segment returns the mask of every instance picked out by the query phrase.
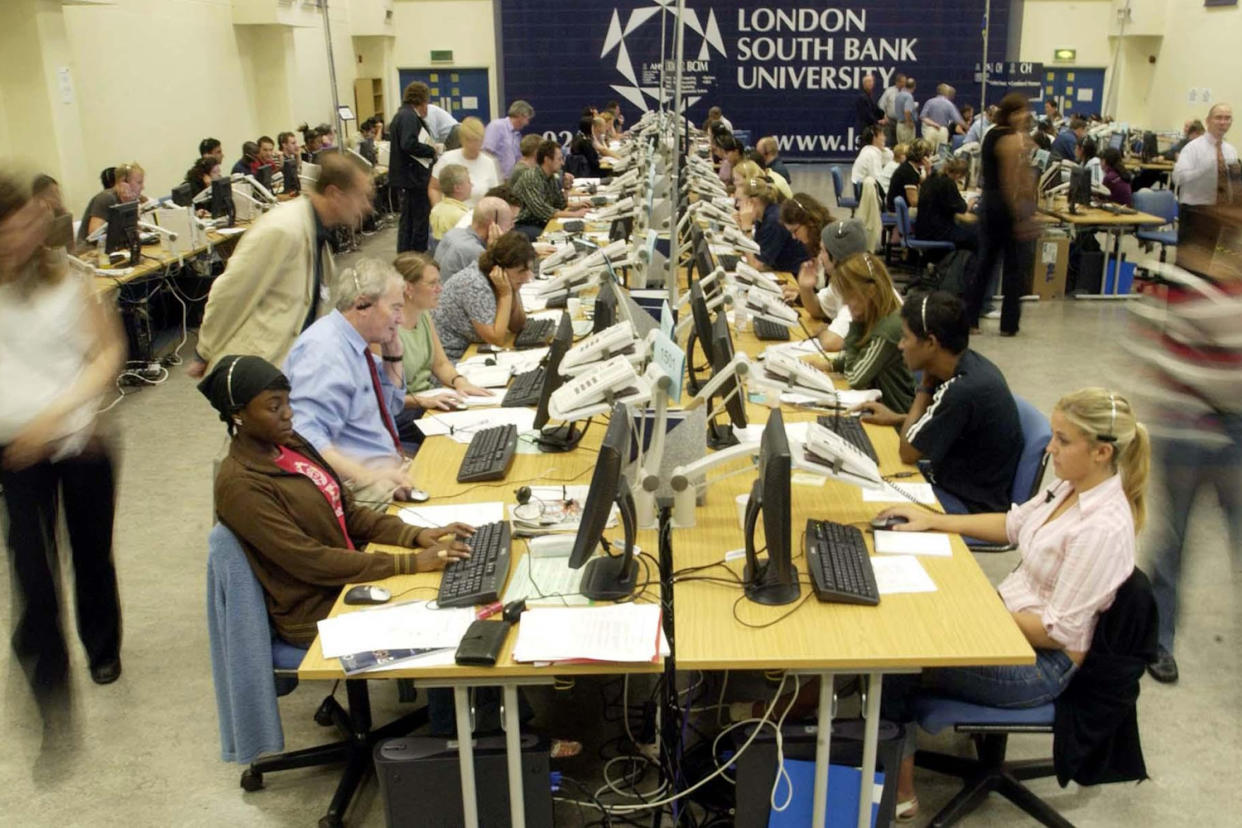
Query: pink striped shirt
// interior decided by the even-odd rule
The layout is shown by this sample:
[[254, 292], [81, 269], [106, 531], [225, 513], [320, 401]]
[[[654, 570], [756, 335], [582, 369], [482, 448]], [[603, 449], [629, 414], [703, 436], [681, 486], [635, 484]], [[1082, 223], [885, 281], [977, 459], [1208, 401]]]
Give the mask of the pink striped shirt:
[[1075, 504], [1050, 523], [1047, 519], [1073, 491], [1071, 484], [1057, 480], [1050, 489], [1052, 500], [1043, 492], [1023, 504], [1013, 506], [1006, 516], [1006, 530], [1009, 541], [1019, 546], [1021, 562], [1000, 584], [998, 591], [1009, 611], [1038, 613], [1048, 635], [1069, 650], [1086, 652], [1090, 647], [1098, 615], [1112, 605], [1116, 592], [1135, 567], [1135, 530], [1130, 506], [1122, 488], [1120, 475], [1116, 474], [1080, 495]]

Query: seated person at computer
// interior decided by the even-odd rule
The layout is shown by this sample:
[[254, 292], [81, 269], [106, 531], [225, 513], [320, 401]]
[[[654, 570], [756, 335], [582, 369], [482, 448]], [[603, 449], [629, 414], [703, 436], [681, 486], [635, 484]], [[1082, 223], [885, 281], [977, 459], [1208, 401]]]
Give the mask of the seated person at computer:
[[[445, 353], [432, 318], [432, 312], [438, 307], [443, 287], [439, 268], [428, 254], [406, 252], [398, 255], [392, 264], [405, 281], [403, 319], [399, 332], [403, 347], [403, 365], [406, 383], [405, 410], [396, 418], [400, 432], [405, 414], [420, 415], [423, 410], [452, 410], [462, 396], [490, 396], [492, 392], [474, 385], [457, 371]], [[451, 389], [451, 393], [426, 394], [433, 386], [433, 381], [444, 389]]]
[[910, 145], [904, 143], [900, 143], [893, 147], [890, 160], [882, 167], [876, 180], [883, 192], [887, 194], [891, 186], [891, 180], [894, 172], [905, 162]]
[[245, 141], [242, 147], [242, 156], [232, 167], [231, 174], [238, 175], [246, 175], [251, 174], [254, 168], [258, 163], [259, 148], [257, 142], [253, 141]]
[[520, 287], [532, 279], [536, 258], [534, 248], [524, 234], [514, 229], [503, 235], [480, 255], [479, 259], [453, 276], [444, 287], [439, 304], [432, 316], [446, 355], [450, 360], [458, 361], [471, 343], [486, 343], [498, 346], [504, 345], [509, 334], [518, 334], [527, 322], [519, 291]]
[[[101, 174], [101, 182], [106, 187], [91, 199], [83, 214], [78, 230], [77, 241], [79, 248], [88, 246], [87, 237], [101, 228], [108, 220], [109, 208], [119, 204], [141, 199], [145, 175], [143, 168], [136, 161], [118, 165], [111, 169], [111, 173]], [[107, 185], [105, 181], [112, 181], [111, 187]]]
[[465, 227], [456, 227], [446, 232], [436, 247], [434, 256], [439, 268], [442, 281], [446, 283], [461, 270], [476, 262], [488, 245], [492, 244], [513, 227], [513, 213], [504, 199], [489, 195], [481, 200], [472, 213], [469, 225]]
[[920, 138], [909, 143], [906, 160], [891, 173], [889, 189], [886, 194], [886, 210], [891, 213], [896, 211], [895, 198], [900, 196], [906, 200], [908, 207], [917, 207], [919, 188], [924, 177], [931, 171], [931, 147], [927, 141]]
[[[308, 647], [317, 634], [317, 622], [327, 618], [341, 588], [346, 584], [379, 580], [393, 575], [441, 569], [448, 563], [470, 556], [466, 540], [474, 531], [460, 522], [437, 528], [421, 528], [361, 505], [337, 472], [307, 438], [295, 430], [290, 400], [290, 380], [260, 357], [228, 355], [198, 386], [227, 425], [231, 438], [228, 456], [222, 461], [214, 485], [216, 513], [220, 521], [237, 536], [262, 587], [268, 612], [279, 637], [294, 646]], [[407, 548], [409, 552], [362, 552], [371, 541]]]
[[536, 167], [536, 155], [539, 147], [545, 139], [539, 134], [524, 135], [519, 143], [520, 156], [504, 183], [511, 187], [524, 169]]
[[747, 181], [751, 179], [765, 180], [776, 193], [780, 204], [791, 197], [792, 193], [787, 182], [781, 180], [773, 173], [754, 160], [751, 153], [733, 167], [733, 179], [734, 193], [739, 192], [739, 188]]
[[339, 148], [339, 144], [335, 126], [327, 122], [323, 122], [316, 127], [316, 130], [322, 138], [320, 150]]
[[[825, 286], [827, 281], [820, 259], [821, 243], [820, 237], [824, 227], [833, 221], [831, 215], [825, 206], [808, 193], [800, 192], [792, 195], [781, 202], [779, 216], [781, 223], [797, 241], [803, 244], [808, 256], [801, 266], [797, 275], [798, 280], [806, 276], [812, 298], [815, 291]], [[785, 301], [792, 303], [802, 298], [798, 287], [799, 281], [781, 283]], [[808, 304], [807, 308], [815, 318], [819, 318]]]
[[[744, 153], [743, 167], [747, 162], [754, 164], [761, 172], [761, 176], [767, 179], [778, 191], [781, 195], [782, 200], [791, 198], [793, 194], [788, 179], [778, 172], [770, 168], [767, 164], [762, 153], [756, 150], [752, 150]], [[737, 167], [734, 171], [735, 187], [737, 178]]]
[[378, 151], [375, 143], [379, 138], [380, 125], [371, 117], [362, 122], [359, 128], [360, 132], [357, 148], [357, 152], [373, 166], [378, 164]]
[[[851, 170], [850, 181], [856, 187], [862, 184], [866, 178], [870, 177], [878, 183], [885, 166], [893, 157], [893, 152], [886, 147], [886, 137], [884, 127], [877, 125], [873, 125], [864, 129], [861, 138], [862, 144]], [[881, 199], [886, 194], [881, 191]]]
[[1008, 508], [1012, 483], [1024, 442], [1015, 401], [999, 369], [986, 358], [969, 348], [969, 326], [963, 301], [947, 292], [914, 294], [906, 299], [901, 312], [903, 328], [900, 348], [908, 368], [923, 375], [912, 406], [904, 416], [879, 403], [866, 403], [856, 407], [866, 422], [897, 427], [900, 436], [899, 451], [901, 461], [910, 465], [926, 460], [928, 476], [945, 510], [953, 513], [1000, 511]]
[[469, 172], [465, 166], [457, 164], [449, 164], [440, 169], [439, 176], [441, 197], [430, 212], [429, 223], [431, 236], [438, 243], [448, 231], [454, 228], [460, 220], [470, 209], [466, 202], [473, 187]]
[[792, 236], [780, 221], [779, 192], [764, 179], [753, 178], [748, 180], [737, 190], [738, 214], [738, 224], [743, 232], [753, 232], [753, 240], [761, 246], [758, 254], [747, 252], [745, 258], [752, 266], [765, 271], [782, 271], [797, 273], [808, 257], [804, 246]]
[[256, 162], [252, 167], [250, 171], [252, 174], [262, 167], [271, 167], [275, 171], [279, 170], [280, 165], [277, 158], [275, 147], [275, 143], [270, 136], [264, 135], [257, 140], [258, 150], [258, 154]]
[[217, 163], [222, 165], [224, 160], [224, 151], [221, 142], [217, 139], [209, 137], [200, 141], [199, 146], [199, 158], [210, 157], [214, 159]]
[[304, 123], [297, 129], [302, 133], [303, 139], [303, 146], [301, 154], [301, 160], [306, 163], [315, 163], [315, 157], [320, 150], [324, 148], [324, 135], [319, 130]]
[[189, 185], [192, 198], [211, 187], [213, 181], [220, 176], [220, 166], [211, 156], [203, 156], [185, 173], [184, 183]]
[[868, 250], [867, 231], [859, 219], [843, 219], [822, 227], [819, 238], [819, 251], [814, 269], [804, 263], [797, 275], [798, 295], [811, 317], [830, 322], [817, 335], [821, 345], [827, 351], [841, 351], [852, 320], [850, 311], [832, 277], [836, 268], [850, 258]]
[[588, 177], [601, 178], [605, 174], [600, 164], [600, 158], [603, 151], [607, 149], [603, 134], [605, 130], [604, 120], [597, 116], [586, 116], [579, 122], [579, 130], [572, 140], [570, 150], [572, 155], [584, 159], [584, 174]]
[[[383, 508], [390, 500], [426, 499], [411, 489], [409, 461], [404, 455], [393, 419], [405, 406], [405, 388], [403, 346], [399, 331], [404, 300], [404, 281], [389, 263], [365, 257], [341, 273], [336, 285], [335, 309], [306, 328], [297, 338], [283, 365], [292, 385], [291, 401], [295, 428], [331, 465], [362, 504]], [[380, 357], [371, 352], [372, 345], [380, 345]]]
[[1060, 131], [1050, 145], [1050, 154], [1053, 161], [1065, 160], [1074, 161], [1076, 157], [1077, 147], [1086, 134], [1086, 121], [1075, 115]]
[[902, 336], [901, 305], [883, 262], [870, 252], [863, 252], [848, 259], [833, 272], [832, 283], [850, 312], [851, 320], [842, 351], [831, 363], [830, 370], [844, 375], [851, 389], [876, 389], [881, 391], [883, 404], [897, 413], [909, 410], [914, 397], [914, 380], [902, 357], [898, 344]]
[[513, 191], [523, 204], [516, 222], [517, 230], [524, 233], [530, 241], [538, 237], [552, 218], [581, 218], [588, 211], [586, 206], [569, 207], [562, 183], [563, 157], [560, 146], [553, 140], [543, 140], [536, 153], [534, 167], [526, 169], [518, 175], [511, 185]]
[[280, 156], [279, 160], [283, 165], [283, 162], [292, 159], [296, 160], [300, 163], [301, 160], [298, 140], [296, 132], [280, 132], [277, 139]]
[[730, 194], [734, 194], [733, 168], [743, 160], [743, 146], [735, 137], [729, 134], [719, 136], [716, 140], [716, 145], [719, 151], [720, 163], [718, 174], [720, 179]]
[[914, 236], [921, 241], [951, 241], [957, 249], [974, 251], [978, 249], [978, 230], [973, 226], [964, 226], [958, 223], [957, 216], [967, 213], [968, 206], [959, 188], [967, 173], [968, 165], [964, 159], [955, 158], [946, 162], [940, 172], [932, 172], [919, 187], [918, 210], [914, 226]]
[[1123, 164], [1120, 151], [1109, 147], [1100, 154], [1100, 163], [1103, 174], [1102, 184], [1110, 193], [1109, 200], [1117, 205], [1128, 206], [1132, 205], [1132, 196], [1131, 179]]
[[1008, 708], [1038, 707], [1057, 698], [1066, 688], [1090, 648], [1101, 613], [1112, 605], [1118, 590], [1129, 578], [1135, 567], [1135, 537], [1145, 521], [1145, 493], [1150, 455], [1148, 434], [1123, 396], [1102, 388], [1086, 388], [1059, 400], [1051, 416], [1052, 439], [1047, 447], [1056, 476], [1052, 484], [1024, 504], [1006, 507], [1006, 511], [969, 515], [939, 514], [915, 507], [897, 506], [883, 513], [907, 519], [897, 531], [931, 531], [955, 533], [1018, 546], [1022, 561], [997, 587], [1000, 597], [1036, 654], [1035, 664], [1016, 666], [924, 669], [921, 674], [885, 677], [882, 717], [907, 726], [905, 748], [898, 778], [898, 813], [912, 819], [918, 807], [914, 783], [915, 718], [910, 704], [921, 692], [956, 698], [978, 705]]
[[482, 151], [485, 127], [478, 118], [468, 117], [461, 122], [457, 132], [461, 146], [443, 153], [437, 160], [432, 169], [429, 193], [433, 206], [443, 196], [445, 189], [439, 179], [442, 170], [450, 164], [464, 166], [468, 171], [472, 187], [464, 198], [459, 199], [471, 208], [492, 188], [500, 185], [502, 180], [496, 160], [489, 154]]

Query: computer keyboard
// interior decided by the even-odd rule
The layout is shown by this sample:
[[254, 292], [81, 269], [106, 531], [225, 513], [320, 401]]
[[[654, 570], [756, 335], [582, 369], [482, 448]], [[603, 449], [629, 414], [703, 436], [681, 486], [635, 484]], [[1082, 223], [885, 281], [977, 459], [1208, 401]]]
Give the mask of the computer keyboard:
[[784, 326], [763, 318], [756, 317], [753, 321], [754, 333], [759, 340], [770, 341], [788, 341], [790, 337], [789, 329]]
[[526, 323], [515, 339], [514, 347], [520, 349], [542, 347], [548, 346], [555, 335], [557, 322], [552, 319], [528, 319]]
[[818, 599], [825, 602], [878, 605], [879, 597], [873, 569], [862, 533], [858, 528], [828, 521], [808, 519], [804, 544], [808, 570], [812, 577], [814, 591]]
[[467, 541], [472, 550], [470, 557], [452, 562], [445, 566], [436, 601], [439, 608], [466, 607], [495, 602], [504, 590], [508, 575], [510, 555], [510, 525], [508, 520], [476, 526], [475, 534]]
[[860, 451], [870, 457], [872, 461], [878, 463], [878, 456], [861, 422], [853, 416], [840, 416], [824, 415], [817, 417], [818, 424], [835, 432]]
[[502, 400], [501, 407], [515, 407], [534, 406], [538, 404], [542, 388], [545, 381], [545, 370], [542, 366], [514, 376]]
[[517, 443], [518, 433], [516, 426], [511, 424], [482, 429], [473, 435], [465, 456], [460, 465], [456, 480], [460, 483], [499, 480], [504, 478], [512, 462]]

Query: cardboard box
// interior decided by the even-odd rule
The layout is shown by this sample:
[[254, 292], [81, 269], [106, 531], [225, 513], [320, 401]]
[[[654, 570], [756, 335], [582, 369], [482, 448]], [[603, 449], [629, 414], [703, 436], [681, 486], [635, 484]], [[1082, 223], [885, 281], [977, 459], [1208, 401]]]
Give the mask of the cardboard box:
[[1065, 293], [1068, 263], [1069, 239], [1063, 235], [1046, 235], [1040, 237], [1036, 242], [1032, 273], [1032, 292], [1042, 300], [1062, 298]]

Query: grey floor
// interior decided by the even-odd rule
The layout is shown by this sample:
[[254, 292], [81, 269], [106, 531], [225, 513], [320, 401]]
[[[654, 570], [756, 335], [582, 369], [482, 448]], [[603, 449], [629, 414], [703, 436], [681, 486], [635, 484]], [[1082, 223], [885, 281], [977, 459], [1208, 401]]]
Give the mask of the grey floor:
[[[122, 448], [116, 550], [125, 623], [124, 674], [116, 684], [100, 688], [90, 683], [79, 647], [73, 652], [73, 720], [45, 730], [7, 647], [3, 651], [5, 689], [0, 723], [6, 738], [0, 768], [0, 820], [9, 825], [312, 825], [324, 810], [336, 782], [334, 768], [269, 775], [263, 792], [244, 794], [238, 786], [239, 768], [220, 762], [204, 612], [205, 539], [210, 523], [210, 462], [222, 445], [223, 427], [189, 381], [176, 370], [165, 384], [133, 394], [113, 409]], [[1233, 802], [1242, 757], [1238, 605], [1220, 511], [1206, 496], [1195, 509], [1184, 590], [1185, 605], [1179, 641], [1180, 685], [1166, 686], [1144, 680], [1138, 709], [1151, 780], [1143, 784], [1060, 789], [1051, 781], [1031, 786], [1078, 826], [1237, 825]], [[1064, 392], [1090, 384], [1130, 389], [1137, 367], [1119, 346], [1127, 331], [1121, 303], [1060, 301], [1025, 305], [1019, 338], [1001, 339], [990, 321], [973, 345], [1001, 366], [1014, 390], [1047, 411]], [[289, 748], [319, 744], [327, 736], [310, 718], [327, 685], [307, 683], [280, 703]], [[575, 711], [580, 735], [594, 742], [613, 729], [588, 713], [597, 691], [579, 685], [572, 693], [543, 698], [541, 707]], [[1023, 825], [1031, 822], [1005, 802], [992, 797], [966, 821], [966, 825]], [[352, 825], [383, 825], [383, 810], [373, 783], [364, 788], [349, 816]], [[951, 784], [921, 774], [919, 782], [925, 818], [955, 791]], [[832, 197], [824, 170], [794, 167], [795, 188]], [[399, 710], [392, 687], [373, 682], [377, 722]], [[1048, 736], [1014, 738], [1011, 755], [1048, 755]], [[1016, 563], [1013, 554], [982, 559], [989, 577], [998, 581]], [[394, 249], [391, 231], [366, 240], [363, 251], [389, 257]], [[0, 629], [10, 629], [10, 596], [0, 596]], [[967, 749], [950, 737], [928, 741], [946, 749]], [[581, 824], [576, 811], [567, 809], [562, 824]], [[429, 797], [456, 796], [455, 791], [427, 791]]]

